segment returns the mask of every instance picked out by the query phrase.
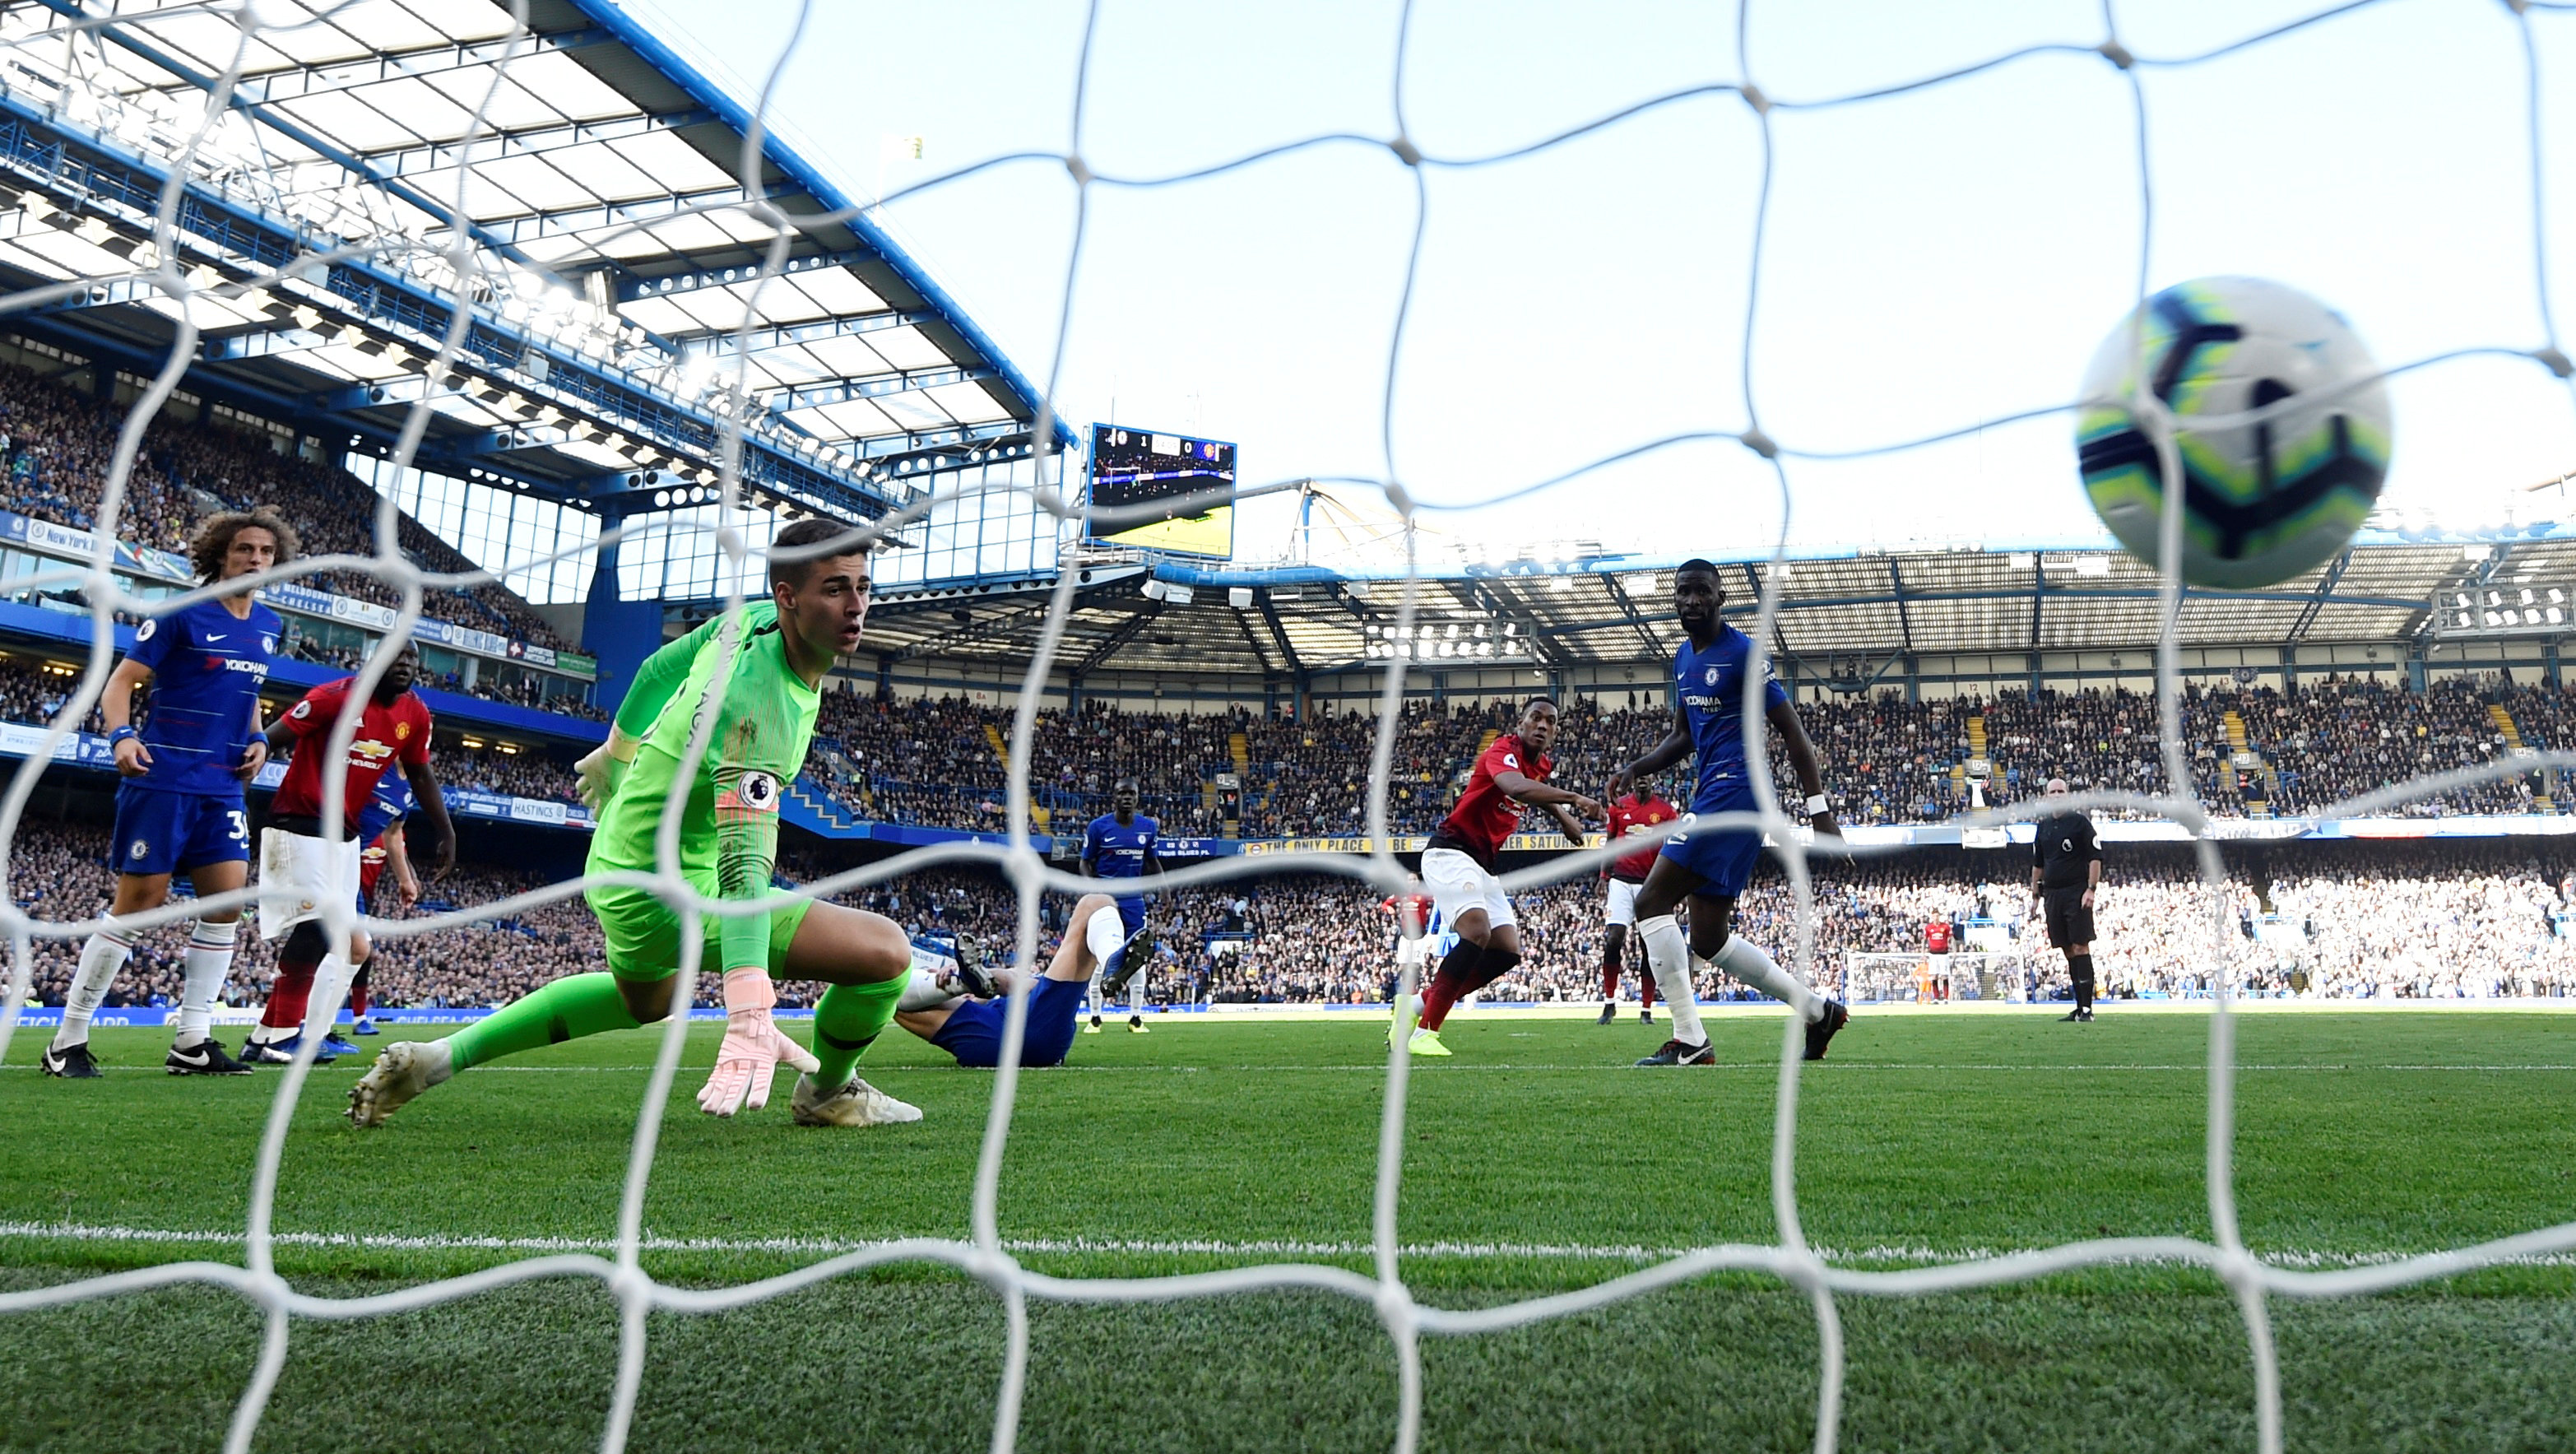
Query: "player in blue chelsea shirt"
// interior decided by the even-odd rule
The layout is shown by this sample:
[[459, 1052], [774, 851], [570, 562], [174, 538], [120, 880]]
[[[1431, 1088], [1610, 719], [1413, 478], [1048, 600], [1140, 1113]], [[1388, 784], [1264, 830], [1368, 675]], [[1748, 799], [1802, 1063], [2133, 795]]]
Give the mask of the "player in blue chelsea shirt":
[[[136, 933], [124, 921], [164, 904], [174, 872], [187, 873], [199, 898], [239, 890], [246, 883], [250, 844], [243, 788], [267, 760], [258, 700], [284, 623], [243, 589], [143, 622], [127, 655], [110, 676], [99, 706], [120, 776], [111, 851], [118, 876], [111, 911], [83, 946], [60, 1030], [41, 1058], [46, 1075], [91, 1079], [100, 1073], [87, 1045], [91, 1018], [130, 954]], [[212, 1004], [231, 965], [241, 909], [208, 912], [194, 923], [187, 950], [177, 1027], [164, 1067], [172, 1074], [244, 1074], [248, 1070], [208, 1034]], [[253, 575], [295, 558], [296, 532], [271, 510], [215, 514], [199, 527], [189, 554], [201, 584]], [[149, 707], [139, 730], [131, 721], [133, 693], [149, 683]]]
[[[1138, 813], [1140, 790], [1133, 779], [1121, 779], [1112, 786], [1112, 812], [1092, 819], [1086, 830], [1081, 862], [1085, 875], [1105, 879], [1140, 879], [1145, 873], [1162, 871], [1157, 852], [1159, 825], [1155, 819]], [[1102, 1027], [1101, 1004], [1116, 997], [1144, 967], [1150, 951], [1146, 933], [1146, 903], [1141, 893], [1113, 893], [1125, 940], [1116, 951], [1102, 957], [1092, 996], [1092, 1012], [1085, 1033], [1098, 1033]], [[1142, 1018], [1131, 1006], [1130, 1031], [1145, 1034]]]
[[[380, 776], [369, 802], [360, 814], [355, 839], [361, 846], [361, 875], [357, 909], [362, 916], [368, 913], [379, 882], [391, 871], [398, 910], [407, 910], [417, 901], [419, 886], [406, 858], [402, 827], [415, 803], [399, 765]], [[373, 946], [371, 936], [362, 927], [353, 931], [351, 944], [353, 971], [348, 990], [353, 1035], [374, 1036], [379, 1030], [369, 1019], [369, 970]], [[354, 1054], [358, 1047], [333, 1035], [323, 1042], [323, 1053]]]
[[[1709, 964], [1795, 1009], [1805, 1022], [1805, 1059], [1818, 1060], [1849, 1015], [1842, 1004], [1819, 996], [1753, 944], [1731, 933], [1734, 909], [1762, 852], [1761, 831], [1752, 827], [1705, 830], [1694, 828], [1667, 840], [1634, 901], [1635, 925], [1657, 985], [1667, 998], [1674, 1036], [1640, 1066], [1710, 1064], [1715, 1059], [1696, 1007], [1692, 977], [1694, 964]], [[1676, 712], [1671, 733], [1653, 749], [1613, 775], [1605, 796], [1614, 800], [1631, 785], [1687, 758], [1696, 757], [1697, 778], [1689, 816], [1756, 811], [1743, 731], [1753, 643], [1743, 632], [1723, 623], [1721, 578], [1715, 564], [1694, 558], [1675, 570], [1672, 588], [1677, 619], [1687, 638], [1674, 657]], [[1799, 780], [1813, 832], [1819, 841], [1839, 837], [1814, 747], [1784, 689], [1766, 673], [1761, 684], [1763, 721], [1780, 740]], [[1688, 944], [1673, 914], [1685, 895], [1692, 900]]]

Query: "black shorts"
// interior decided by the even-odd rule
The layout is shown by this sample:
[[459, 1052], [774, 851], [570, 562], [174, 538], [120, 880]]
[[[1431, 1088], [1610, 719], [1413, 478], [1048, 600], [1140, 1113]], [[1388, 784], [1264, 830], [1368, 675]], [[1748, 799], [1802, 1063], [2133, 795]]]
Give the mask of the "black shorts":
[[2061, 949], [2092, 943], [2095, 931], [2093, 911], [2082, 902], [2086, 890], [2083, 886], [2044, 890], [2044, 903], [2047, 931], [2051, 946]]

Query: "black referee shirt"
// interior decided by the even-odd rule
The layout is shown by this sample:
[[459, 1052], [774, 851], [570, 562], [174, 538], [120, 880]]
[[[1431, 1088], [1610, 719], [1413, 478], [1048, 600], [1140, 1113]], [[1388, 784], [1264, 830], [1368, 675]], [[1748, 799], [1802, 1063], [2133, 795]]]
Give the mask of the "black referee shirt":
[[2068, 813], [2041, 820], [2035, 826], [2033, 864], [2040, 870], [2043, 889], [2082, 888], [2088, 883], [2088, 864], [2102, 859], [2096, 828], [2086, 814]]

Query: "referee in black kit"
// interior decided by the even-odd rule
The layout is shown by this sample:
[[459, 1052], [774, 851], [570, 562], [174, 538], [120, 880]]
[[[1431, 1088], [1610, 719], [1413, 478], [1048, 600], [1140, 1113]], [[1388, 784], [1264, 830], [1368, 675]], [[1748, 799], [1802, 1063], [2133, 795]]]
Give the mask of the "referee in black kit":
[[[2044, 905], [2049, 942], [2065, 954], [2073, 988], [2075, 1008], [2062, 1018], [2072, 1022], [2091, 1022], [2095, 985], [2091, 948], [2094, 932], [2093, 910], [2103, 861], [2099, 840], [2088, 814], [2065, 811], [2035, 823], [2032, 883], [2034, 911]], [[2070, 788], [2064, 778], [2051, 779], [2044, 790], [2050, 798], [2066, 796]]]

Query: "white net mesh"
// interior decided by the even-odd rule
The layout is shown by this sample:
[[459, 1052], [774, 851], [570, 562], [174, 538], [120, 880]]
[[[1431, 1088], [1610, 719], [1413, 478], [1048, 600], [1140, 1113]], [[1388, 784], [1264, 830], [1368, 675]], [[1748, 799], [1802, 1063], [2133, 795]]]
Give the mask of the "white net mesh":
[[[301, 1294], [275, 1270], [274, 1208], [287, 1129], [314, 1054], [312, 1038], [279, 1083], [256, 1163], [244, 1264], [177, 1263], [0, 1295], [0, 1312], [46, 1308], [195, 1281], [231, 1289], [265, 1311], [266, 1337], [225, 1446], [247, 1451], [289, 1351], [291, 1318], [363, 1319], [455, 1301], [499, 1286], [561, 1276], [600, 1278], [623, 1309], [619, 1372], [602, 1448], [625, 1445], [645, 1365], [648, 1313], [741, 1308], [863, 1268], [904, 1261], [945, 1262], [990, 1285], [1007, 1310], [1007, 1346], [991, 1444], [1014, 1447], [1028, 1360], [1027, 1298], [1107, 1304], [1201, 1298], [1266, 1289], [1319, 1289], [1367, 1303], [1383, 1322], [1400, 1368], [1396, 1449], [1415, 1448], [1422, 1414], [1421, 1338], [1470, 1336], [1556, 1319], [1732, 1268], [1774, 1277], [1810, 1298], [1821, 1346], [1814, 1447], [1836, 1447], [1844, 1374], [1837, 1296], [1904, 1296], [1996, 1286], [2112, 1262], [2159, 1262], [2206, 1267], [2233, 1291], [2251, 1348], [2260, 1448], [2282, 1448], [2281, 1392], [2267, 1299], [2368, 1295], [2536, 1254], [2576, 1250], [2576, 1222], [2426, 1256], [2328, 1273], [2266, 1265], [2239, 1236], [2232, 1164], [2235, 1026], [2222, 976], [2209, 1025], [2206, 1165], [2209, 1237], [2116, 1238], [1900, 1271], [1863, 1272], [1828, 1265], [1801, 1228], [1796, 1150], [1803, 1039], [1797, 1019], [1784, 1017], [1770, 1180], [1777, 1241], [1709, 1246], [1576, 1291], [1462, 1312], [1418, 1302], [1402, 1276], [1398, 1215], [1409, 1059], [1400, 1038], [1390, 1054], [1375, 1182], [1374, 1277], [1331, 1266], [1275, 1263], [1173, 1277], [1068, 1279], [1028, 1271], [1002, 1245], [998, 1204], [1043, 893], [1082, 891], [1084, 881], [1051, 869], [1031, 846], [1028, 774], [1035, 717], [1073, 600], [1074, 572], [1065, 572], [1026, 674], [1008, 756], [1010, 844], [921, 851], [805, 886], [817, 896], [892, 879], [933, 862], [988, 862], [1018, 888], [1017, 983], [975, 1181], [970, 1240], [914, 1239], [867, 1247], [752, 1284], [697, 1290], [659, 1283], [643, 1270], [643, 1208], [662, 1117], [687, 1031], [684, 1015], [668, 1020], [634, 1135], [614, 1254], [537, 1257], [367, 1298]], [[1786, 524], [1796, 462], [1905, 452], [2009, 421], [1991, 419], [1868, 451], [1807, 452], [1766, 432], [1754, 407], [1757, 329], [1777, 118], [1940, 85], [2042, 52], [2095, 54], [2129, 90], [2136, 112], [2140, 298], [2156, 229], [2148, 100], [2139, 72], [2194, 67], [2371, 6], [2356, 0], [2196, 55], [2142, 56], [2124, 44], [2108, 4], [2098, 45], [2042, 45], [1893, 87], [1845, 96], [1774, 98], [1757, 85], [1738, 14], [1739, 82], [1654, 96], [1531, 145], [1480, 158], [1427, 155], [1404, 135], [1406, 36], [1396, 37], [1395, 138], [1316, 137], [1175, 177], [1119, 178], [1094, 173], [1081, 157], [1095, 7], [1087, 20], [1066, 166], [1086, 203], [1097, 188], [1160, 188], [1255, 165], [1298, 147], [1362, 140], [1415, 178], [1414, 238], [1387, 363], [1381, 415], [1387, 474], [1371, 482], [1409, 522], [1423, 512], [1393, 473], [1396, 382], [1434, 171], [1503, 166], [1667, 105], [1730, 92], [1752, 109], [1763, 143], [1741, 362], [1746, 387], [1740, 428], [1668, 438], [1493, 495], [1483, 505], [1549, 490], [1641, 452], [1691, 440], [1734, 439], [1772, 466]], [[13, 837], [47, 760], [96, 704], [112, 663], [114, 613], [169, 611], [215, 595], [211, 588], [155, 603], [125, 593], [112, 571], [112, 544], [144, 432], [196, 357], [198, 329], [183, 316], [167, 362], [127, 414], [106, 479], [94, 561], [23, 584], [82, 589], [95, 625], [87, 673], [0, 799], [0, 846]], [[0, 317], [106, 286], [183, 302], [200, 290], [234, 296], [278, 280], [278, 272], [222, 283], [188, 268], [174, 232], [190, 161], [218, 123], [260, 37], [313, 18], [295, 7], [225, 3], [178, 7], [236, 27], [239, 40], [161, 197], [151, 248], [132, 269], [0, 298]], [[2169, 797], [2097, 792], [2049, 802], [2050, 809], [2119, 808], [2167, 817], [2197, 832], [2213, 959], [2229, 928], [2221, 865], [2183, 753], [2175, 631], [2181, 581], [2170, 566], [2163, 578], [2158, 690]], [[2515, 0], [2508, 5], [2525, 66], [2527, 132], [2498, 142], [2527, 151], [2538, 344], [2452, 351], [2392, 367], [2383, 378], [2476, 353], [2530, 360], [2564, 382], [2571, 372], [2551, 315], [2540, 64], [2532, 13], [2576, 6]], [[482, 584], [492, 575], [426, 573], [397, 549], [397, 509], [389, 496], [377, 510], [377, 554], [310, 558], [260, 578], [260, 584], [329, 569], [367, 571], [398, 590], [404, 602], [388, 638], [408, 640], [428, 588]], [[1748, 754], [1762, 811], [1701, 821], [1700, 828], [1758, 827], [1779, 843], [1799, 911], [1791, 965], [1816, 983], [1809, 847], [1776, 805], [1765, 751]], [[1169, 889], [1282, 872], [1339, 874], [1400, 893], [1408, 876], [1383, 847], [1376, 856], [1282, 855], [1224, 860], [1166, 876]], [[696, 895], [678, 870], [675, 801], [659, 846], [661, 873], [627, 878], [677, 906], [684, 920], [678, 1003], [693, 999], [701, 916], [746, 910]], [[465, 227], [443, 251], [379, 236], [298, 263], [395, 254], [457, 296], [471, 295], [484, 267]], [[2542, 754], [2393, 785], [2327, 810], [2327, 816], [2365, 812], [2536, 769], [2576, 766], [2573, 752]], [[719, 526], [701, 547], [722, 553], [736, 601], [747, 561], [739, 428], [725, 437]], [[1369, 783], [1368, 832], [1384, 845], [1391, 750], [1408, 661], [1388, 661]], [[0, 904], [14, 957], [1, 1054], [26, 994], [32, 941], [83, 937], [100, 925], [35, 919]], [[494, 94], [529, 38], [526, 0], [521, 1], [469, 139], [450, 217], [462, 216]], [[414, 935], [578, 894], [581, 881], [428, 919], [364, 922], [381, 939]], [[849, 214], [800, 219], [757, 199], [703, 205], [752, 219], [771, 237], [763, 280], [779, 275], [795, 229], [847, 220]], [[1594, 849], [1505, 877], [1514, 889], [1596, 872], [1611, 853]], [[145, 928], [256, 902], [249, 889], [139, 915]], [[1061, 370], [1083, 235], [1079, 206], [1048, 386]], [[1776, 553], [1752, 632], [1757, 666], [1780, 604]], [[429, 377], [440, 377], [463, 348], [473, 312], [456, 307]], [[2179, 560], [2181, 490], [2167, 489], [2163, 559]], [[407, 466], [430, 416], [415, 405], [395, 458]], [[1080, 507], [1045, 485], [1029, 487], [1045, 509], [1069, 519]], [[1399, 640], [1412, 625], [1419, 575], [1409, 575], [1397, 618]], [[756, 180], [762, 138], [756, 124], [742, 149], [741, 175]], [[343, 760], [357, 724], [347, 715], [331, 731], [329, 754]], [[392, 653], [378, 651], [359, 675], [361, 696], [383, 675]], [[327, 775], [325, 822], [340, 819], [342, 782]], [[714, 716], [702, 712], [688, 761], [702, 758]], [[1050, 404], [1033, 432], [1042, 452], [1056, 437]], [[2034, 808], [1977, 815], [1974, 826], [2029, 818]], [[889, 531], [929, 512], [928, 500], [876, 526]], [[347, 905], [331, 906], [334, 935], [355, 926]], [[1746, 736], [1760, 742], [1765, 723], [1748, 705]], [[2150, 396], [2125, 402], [2149, 417], [2163, 408]], [[2072, 411], [2072, 403], [2010, 416], [2022, 420]], [[82, 17], [68, 31], [103, 29], [112, 20]]]

